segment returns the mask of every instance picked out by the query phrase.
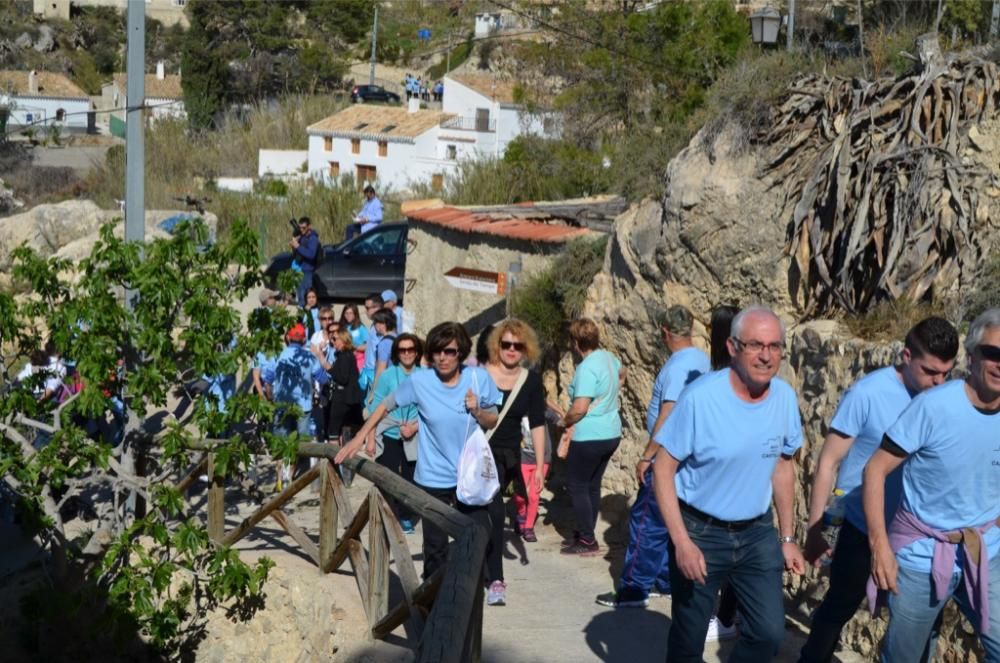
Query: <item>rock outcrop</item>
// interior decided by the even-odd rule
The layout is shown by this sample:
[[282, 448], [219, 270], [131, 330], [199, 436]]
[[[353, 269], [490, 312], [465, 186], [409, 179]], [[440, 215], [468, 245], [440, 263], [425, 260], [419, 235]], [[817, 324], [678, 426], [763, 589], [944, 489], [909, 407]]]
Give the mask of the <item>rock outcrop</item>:
[[[55, 204], [39, 205], [23, 213], [0, 219], [0, 272], [9, 273], [11, 266], [11, 254], [18, 246], [27, 245], [43, 256], [56, 256], [75, 262], [87, 256], [98, 238], [98, 231], [103, 224], [123, 216], [119, 211], [102, 209], [90, 200], [73, 200]], [[168, 217], [188, 213], [179, 211], [147, 210], [145, 214], [146, 238], [150, 239], [170, 236], [157, 225]], [[206, 213], [204, 217], [213, 233], [217, 222], [214, 214]], [[115, 230], [117, 236], [122, 236], [125, 226], [121, 222]]]
[[[765, 148], [745, 147], [731, 127], [711, 136], [704, 130], [671, 162], [667, 172], [667, 192], [662, 202], [647, 200], [617, 218], [603, 268], [591, 285], [585, 312], [603, 327], [602, 342], [630, 368], [622, 395], [623, 443], [608, 468], [604, 481], [605, 492], [632, 495], [636, 487], [634, 468], [647, 439], [643, 417], [656, 373], [666, 358], [653, 317], [656, 311], [672, 304], [688, 305], [695, 317], [696, 342], [707, 348], [706, 329], [713, 306], [763, 303], [774, 308], [789, 326], [788, 353], [780, 374], [798, 390], [806, 441], [799, 457], [796, 515], [800, 523], [807, 521], [807, 496], [827, 427], [842, 394], [851, 383], [869, 371], [892, 363], [898, 355], [900, 343], [874, 343], [851, 337], [847, 330], [832, 320], [801, 322], [790, 281], [790, 259], [785, 250], [789, 205], [782, 190], [760, 174]], [[968, 624], [949, 608], [938, 649], [939, 656], [948, 661], [980, 660]], [[795, 609], [789, 612], [805, 625], [825, 591], [825, 572], [812, 572], [804, 578], [787, 578], [787, 589]], [[886, 623], [860, 612], [845, 630], [844, 641], [855, 649], [874, 658]], [[980, 196], [981, 245], [995, 247], [999, 239], [1000, 192]], [[1000, 139], [997, 122], [983, 122], [971, 136], [973, 145], [963, 157], [987, 167], [986, 149]], [[567, 384], [573, 370], [566, 357], [552, 376], [549, 383]], [[988, 166], [992, 172], [998, 168], [994, 158]], [[621, 514], [608, 514], [614, 522]]]

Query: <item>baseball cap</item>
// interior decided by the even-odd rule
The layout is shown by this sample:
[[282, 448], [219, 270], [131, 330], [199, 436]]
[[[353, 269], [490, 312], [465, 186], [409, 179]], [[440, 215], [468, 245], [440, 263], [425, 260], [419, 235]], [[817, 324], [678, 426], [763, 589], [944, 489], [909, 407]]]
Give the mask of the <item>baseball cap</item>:
[[297, 323], [288, 331], [287, 336], [288, 341], [291, 342], [304, 343], [306, 339], [306, 331], [304, 327], [301, 323]]
[[675, 305], [670, 307], [661, 315], [660, 324], [673, 334], [680, 336], [690, 336], [692, 332], [693, 317], [690, 311], [685, 307], [681, 305]]
[[265, 288], [260, 291], [259, 298], [260, 304], [266, 306], [269, 300], [278, 298], [278, 292]]
[[395, 292], [391, 290], [385, 290], [380, 294], [384, 302], [394, 301], [398, 301], [398, 298]]

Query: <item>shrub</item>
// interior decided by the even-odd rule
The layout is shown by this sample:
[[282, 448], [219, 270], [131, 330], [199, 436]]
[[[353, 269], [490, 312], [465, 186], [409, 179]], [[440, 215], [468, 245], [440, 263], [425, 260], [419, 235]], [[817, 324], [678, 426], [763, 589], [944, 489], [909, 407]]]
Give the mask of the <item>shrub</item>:
[[843, 322], [854, 335], [865, 340], [883, 342], [903, 339], [908, 331], [919, 321], [930, 316], [940, 316], [947, 317], [944, 306], [933, 302], [916, 302], [905, 298], [894, 300], [887, 300], [880, 302], [862, 314], [845, 316]]
[[287, 196], [289, 189], [288, 185], [284, 181], [277, 179], [266, 179], [258, 183], [257, 188], [259, 192], [267, 196], [276, 197], [283, 197]]
[[562, 347], [565, 343], [565, 336], [568, 323], [582, 314], [587, 291], [594, 277], [601, 270], [608, 239], [605, 235], [597, 240], [582, 238], [570, 242], [562, 253], [555, 258], [549, 268], [527, 279], [525, 283], [515, 288], [512, 294], [512, 313], [532, 326], [538, 335], [542, 345], [549, 349]]
[[1000, 307], [1000, 256], [993, 256], [991, 260], [985, 263], [982, 267], [974, 290], [968, 294], [964, 301], [959, 317], [965, 322], [970, 322], [987, 309], [996, 307]]

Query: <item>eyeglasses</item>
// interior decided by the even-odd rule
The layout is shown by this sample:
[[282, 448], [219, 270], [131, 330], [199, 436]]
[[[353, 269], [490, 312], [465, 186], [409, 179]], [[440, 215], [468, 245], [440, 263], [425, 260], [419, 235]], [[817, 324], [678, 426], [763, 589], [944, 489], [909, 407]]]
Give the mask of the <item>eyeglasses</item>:
[[404, 347], [400, 346], [402, 347], [398, 347], [398, 354], [416, 354], [417, 350], [414, 346], [410, 346]]
[[780, 343], [773, 343], [765, 344], [758, 341], [751, 341], [747, 342], [737, 338], [733, 338], [734, 342], [751, 354], [761, 354], [765, 348], [772, 354], [780, 356], [784, 353], [784, 345]]
[[980, 354], [984, 359], [995, 362], [1000, 362], [1000, 346], [981, 344], [977, 346], [977, 348]]
[[501, 341], [500, 344], [501, 349], [506, 350], [515, 350], [518, 352], [524, 352], [526, 345], [522, 342]]
[[459, 352], [457, 348], [451, 347], [447, 347], [436, 350], [432, 350], [431, 355], [444, 355], [448, 357], [457, 357]]

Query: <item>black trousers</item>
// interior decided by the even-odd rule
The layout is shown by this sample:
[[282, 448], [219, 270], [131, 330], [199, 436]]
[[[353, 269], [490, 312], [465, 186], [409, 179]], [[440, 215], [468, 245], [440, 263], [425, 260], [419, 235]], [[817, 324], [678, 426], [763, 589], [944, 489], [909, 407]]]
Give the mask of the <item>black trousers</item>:
[[506, 509], [503, 499], [503, 493], [508, 483], [513, 479], [516, 485], [524, 483], [520, 473], [520, 450], [507, 448], [493, 448], [492, 452], [498, 471], [498, 479], [500, 488], [493, 500], [487, 507], [490, 518], [490, 539], [486, 553], [486, 580], [490, 583], [497, 580], [504, 581], [503, 569], [504, 525], [506, 518]]
[[[386, 467], [412, 484], [416, 461], [407, 461], [402, 440], [383, 435], [383, 452], [377, 459], [378, 464]], [[386, 498], [393, 511], [400, 520], [413, 520], [413, 514], [410, 509], [387, 493]]]
[[[423, 518], [423, 570], [422, 577], [425, 581], [446, 562], [448, 549], [448, 534], [427, 520]], [[457, 501], [455, 487], [445, 488], [433, 488], [415, 484], [430, 495], [470, 517], [481, 527], [488, 532], [490, 531], [490, 519], [487, 506], [470, 506]]]
[[619, 446], [620, 438], [613, 439], [572, 442], [567, 459], [567, 481], [574, 512], [579, 540], [590, 542], [595, 541], [595, 529], [599, 513], [601, 482], [609, 460]]

